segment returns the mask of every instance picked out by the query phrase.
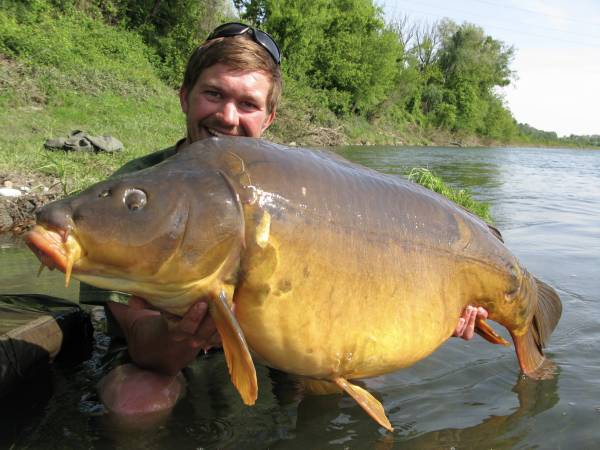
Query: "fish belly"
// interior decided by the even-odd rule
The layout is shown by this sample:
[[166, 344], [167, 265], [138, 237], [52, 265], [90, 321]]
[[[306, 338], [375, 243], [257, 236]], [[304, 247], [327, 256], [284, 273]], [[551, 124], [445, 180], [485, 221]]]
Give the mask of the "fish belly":
[[378, 245], [356, 242], [353, 248], [335, 232], [326, 236], [321, 232], [318, 246], [311, 246], [299, 236], [283, 245], [275, 244], [278, 262], [273, 273], [264, 282], [242, 284], [236, 298], [236, 313], [251, 349], [268, 365], [290, 373], [319, 378], [339, 376], [354, 378], [375, 376], [408, 366], [429, 355], [449, 337], [466, 302], [464, 295], [453, 281], [455, 274], [442, 268], [452, 266], [415, 249], [401, 255], [402, 248], [390, 248], [389, 242]]

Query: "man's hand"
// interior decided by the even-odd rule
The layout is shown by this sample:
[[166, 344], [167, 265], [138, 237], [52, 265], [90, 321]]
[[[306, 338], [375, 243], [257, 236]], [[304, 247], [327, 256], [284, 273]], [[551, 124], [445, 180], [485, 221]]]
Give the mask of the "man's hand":
[[133, 362], [141, 368], [153, 370], [169, 375], [174, 375], [193, 361], [201, 349], [208, 349], [220, 343], [220, 339], [214, 323], [208, 312], [207, 302], [201, 299], [181, 318], [166, 317], [168, 315], [155, 310], [144, 300], [138, 297], [131, 297], [128, 305], [111, 302], [107, 304], [124, 333], [128, 344], [128, 350]]
[[477, 318], [484, 320], [488, 318], [488, 312], [484, 308], [480, 307], [467, 306], [463, 312], [462, 316], [459, 320], [458, 324], [452, 336], [456, 337], [460, 337], [466, 340], [470, 340], [474, 336], [475, 324]]
[[[169, 340], [182, 345], [186, 345], [195, 349], [204, 349], [205, 351], [220, 344], [220, 338], [214, 322], [208, 312], [208, 304], [204, 301], [200, 300], [193, 305], [183, 317], [179, 317], [166, 313], [161, 313], [167, 324], [168, 333], [165, 337]], [[133, 314], [137, 311], [150, 309], [151, 307], [146, 301], [138, 297], [132, 296], [128, 302]]]

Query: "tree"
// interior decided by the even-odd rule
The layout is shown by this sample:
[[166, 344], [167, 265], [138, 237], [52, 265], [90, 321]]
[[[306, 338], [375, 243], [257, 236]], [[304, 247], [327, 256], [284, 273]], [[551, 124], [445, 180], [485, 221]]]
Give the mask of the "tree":
[[386, 29], [382, 11], [369, 0], [250, 0], [238, 2], [244, 19], [259, 22], [263, 28], [275, 37], [281, 48], [284, 60], [283, 69], [288, 76], [324, 93], [330, 109], [340, 115], [355, 113], [368, 115], [384, 100], [394, 84], [398, 60], [402, 54], [402, 47], [392, 32]]
[[485, 129], [485, 116], [488, 111], [497, 109], [489, 108], [490, 103], [498, 100], [494, 91], [495, 87], [508, 85], [513, 75], [510, 66], [514, 52], [513, 48], [505, 46], [502, 42], [485, 35], [483, 29], [474, 25], [466, 23], [459, 26], [450, 21], [445, 21], [440, 26], [442, 41], [438, 57], [438, 65], [443, 75], [445, 88], [454, 92], [454, 105], [456, 109], [456, 118], [455, 129], [470, 132]]

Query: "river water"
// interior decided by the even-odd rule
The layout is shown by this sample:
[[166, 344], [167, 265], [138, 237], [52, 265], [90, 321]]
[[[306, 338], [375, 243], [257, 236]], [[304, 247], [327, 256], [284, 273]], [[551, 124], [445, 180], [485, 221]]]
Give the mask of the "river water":
[[[489, 344], [478, 337], [468, 342], [453, 338], [427, 359], [410, 368], [365, 382], [367, 387], [383, 404], [395, 431], [389, 434], [377, 426], [350, 398], [339, 396], [297, 398], [285, 378], [258, 365], [259, 399], [255, 408], [244, 407], [230, 384], [222, 353], [212, 353], [202, 357], [188, 371], [188, 392], [165, 423], [149, 431], [123, 431], [107, 420], [95, 394], [94, 385], [104, 373], [103, 358], [107, 338], [99, 332], [93, 358], [75, 367], [54, 367], [49, 394], [22, 406], [21, 420], [11, 423], [11, 431], [0, 434], [0, 447], [25, 448], [136, 448], [245, 449], [256, 448], [289, 449], [514, 449], [551, 448], [592, 449], [600, 444], [600, 150], [504, 148], [438, 148], [346, 147], [337, 150], [349, 159], [387, 173], [404, 174], [413, 167], [428, 167], [454, 187], [469, 188], [477, 199], [490, 203], [492, 215], [508, 246], [531, 273], [553, 286], [563, 299], [563, 315], [545, 352], [558, 365], [558, 374], [551, 380], [533, 381], [520, 376], [514, 350]], [[2, 269], [0, 292], [40, 292], [77, 299], [77, 284], [66, 290], [59, 274], [34, 278], [38, 264], [21, 243], [4, 239], [0, 244], [0, 265]], [[0, 425], [8, 419], [0, 416]]]

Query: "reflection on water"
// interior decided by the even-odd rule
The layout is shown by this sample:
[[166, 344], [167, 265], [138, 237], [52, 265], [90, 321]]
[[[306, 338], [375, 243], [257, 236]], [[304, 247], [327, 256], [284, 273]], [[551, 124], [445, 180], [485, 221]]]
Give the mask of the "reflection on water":
[[[553, 380], [537, 381], [520, 378], [514, 348], [500, 348], [477, 338], [472, 341], [451, 340], [432, 356], [405, 370], [366, 381], [367, 388], [381, 400], [396, 431], [390, 435], [377, 426], [354, 401], [344, 396], [298, 397], [293, 382], [258, 365], [259, 397], [256, 407], [244, 407], [229, 380], [222, 353], [212, 353], [199, 359], [186, 373], [188, 380], [187, 394], [164, 425], [149, 432], [122, 432], [106, 420], [93, 388], [105, 371], [102, 356], [106, 353], [107, 337], [98, 332], [94, 357], [76, 367], [56, 366], [44, 379], [50, 383], [48, 389], [9, 408], [24, 419], [10, 429], [0, 431], [0, 446], [59, 448], [263, 448], [286, 449], [327, 448], [353, 449], [524, 448], [595, 448], [600, 439], [600, 361], [597, 355], [600, 336], [600, 263], [600, 152], [558, 149], [493, 149], [346, 147], [339, 152], [353, 160], [388, 173], [404, 174], [414, 167], [428, 167], [454, 186], [471, 189], [477, 199], [490, 202], [492, 214], [509, 247], [532, 273], [554, 286], [562, 297], [564, 313], [546, 351], [558, 367], [559, 373]], [[0, 246], [0, 263], [3, 270], [1, 292], [41, 292], [76, 299], [77, 285], [65, 291], [62, 276], [34, 278], [38, 264], [27, 250], [5, 241]]]
[[479, 425], [463, 428], [450, 428], [429, 432], [413, 438], [407, 444], [407, 448], [480, 448], [511, 449], [517, 447], [525, 441], [529, 432], [530, 423], [537, 415], [554, 407], [558, 401], [558, 374], [552, 380], [534, 381], [520, 376], [512, 391], [517, 394], [518, 405], [510, 415], [491, 415], [485, 418]]

